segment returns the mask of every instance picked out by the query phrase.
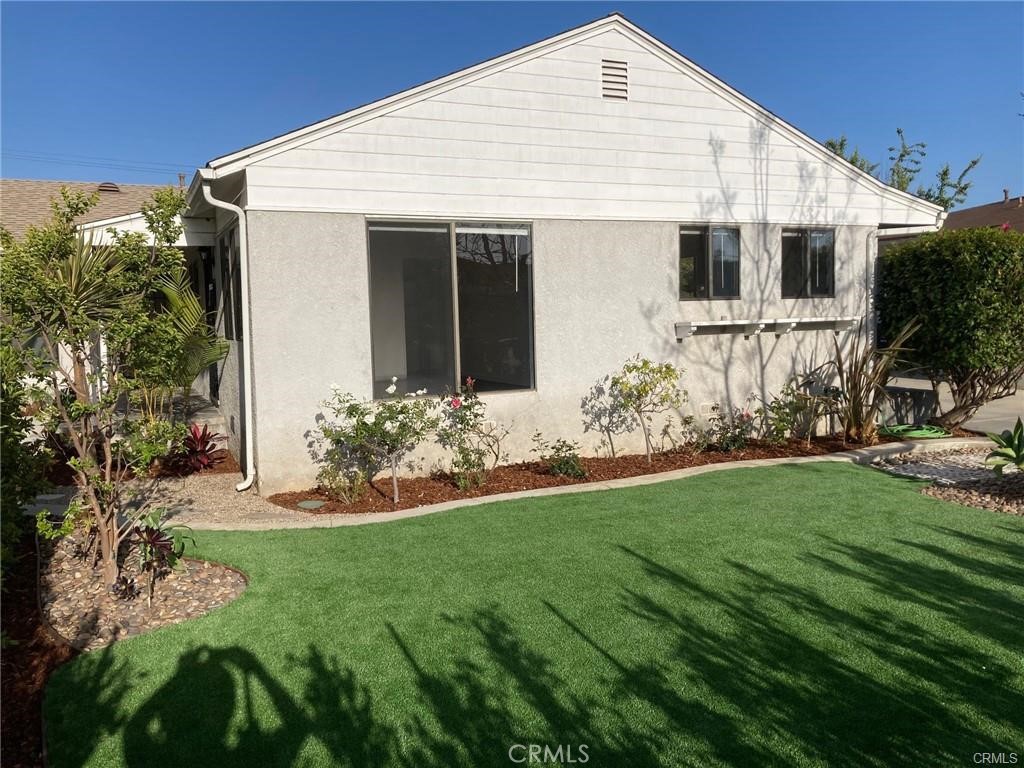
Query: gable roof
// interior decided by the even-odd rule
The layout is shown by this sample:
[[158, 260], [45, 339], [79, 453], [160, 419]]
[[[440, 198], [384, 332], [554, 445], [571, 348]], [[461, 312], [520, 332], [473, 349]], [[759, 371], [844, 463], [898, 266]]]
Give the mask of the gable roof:
[[86, 194], [99, 193], [99, 200], [96, 206], [75, 221], [79, 224], [107, 219], [139, 211], [143, 203], [152, 197], [153, 193], [166, 185], [119, 184], [91, 182], [40, 180], [0, 179], [0, 225], [7, 229], [17, 238], [22, 237], [30, 226], [38, 226], [47, 222], [51, 214], [51, 200], [59, 196], [61, 187]]
[[900, 191], [856, 167], [815, 140], [688, 59], [617, 12], [608, 16], [433, 80], [211, 160], [193, 180], [193, 190], [200, 178], [218, 178], [229, 175], [265, 158], [303, 145], [322, 137], [385, 114], [566, 46], [614, 29], [695, 79], [756, 119], [767, 120], [801, 147], [849, 178], [862, 182], [879, 193], [890, 196], [903, 204], [934, 215], [937, 219], [944, 213], [942, 208], [909, 193]]
[[1024, 196], [1017, 197], [1009, 197], [1005, 200], [963, 209], [949, 213], [944, 224], [944, 229], [952, 230], [971, 227], [1000, 227], [1007, 223], [1011, 229], [1024, 233]]

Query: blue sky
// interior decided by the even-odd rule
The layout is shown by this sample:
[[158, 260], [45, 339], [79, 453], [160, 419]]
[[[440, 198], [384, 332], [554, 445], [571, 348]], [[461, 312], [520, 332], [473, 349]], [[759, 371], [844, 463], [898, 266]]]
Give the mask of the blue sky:
[[1004, 186], [1024, 194], [1024, 47], [1024, 3], [456, 3], [452, 4], [358, 3], [2, 3], [2, 31], [2, 167], [3, 177], [168, 182], [217, 156], [617, 11], [819, 141], [843, 133], [870, 158], [883, 161], [899, 127], [929, 147], [921, 179], [928, 181], [947, 159], [957, 172], [974, 155], [983, 155], [967, 205], [1001, 199]]

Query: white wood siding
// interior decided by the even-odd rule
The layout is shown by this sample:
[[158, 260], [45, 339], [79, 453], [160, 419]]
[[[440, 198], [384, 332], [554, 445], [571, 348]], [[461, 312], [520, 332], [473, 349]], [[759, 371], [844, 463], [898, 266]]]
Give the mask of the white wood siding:
[[[253, 209], [355, 212], [383, 216], [443, 216], [447, 218], [575, 218], [688, 221], [714, 220], [817, 224], [935, 224], [935, 213], [879, 186], [822, 152], [810, 149], [772, 119], [756, 113], [722, 90], [708, 85], [621, 30], [611, 29], [383, 114], [356, 121], [331, 134], [257, 161], [247, 168], [248, 205]], [[601, 59], [628, 61], [629, 100], [619, 101], [601, 98]]]

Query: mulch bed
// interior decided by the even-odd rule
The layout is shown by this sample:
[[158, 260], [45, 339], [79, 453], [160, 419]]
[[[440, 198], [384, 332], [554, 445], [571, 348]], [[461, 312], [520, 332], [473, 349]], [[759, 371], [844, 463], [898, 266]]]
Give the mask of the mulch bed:
[[[72, 486], [77, 484], [77, 476], [67, 462], [71, 454], [67, 456], [58, 456], [46, 467], [46, 481], [53, 486]], [[181, 478], [195, 473], [186, 461], [179, 461], [166, 465], [156, 466], [147, 476], [151, 478]], [[241, 474], [241, 468], [237, 461], [227, 450], [223, 450], [214, 464], [202, 470], [202, 474]], [[133, 479], [136, 474], [130, 470], [126, 475], [126, 479]]]
[[37, 600], [36, 573], [36, 557], [32, 536], [24, 536], [18, 545], [16, 556], [3, 578], [2, 620], [4, 643], [0, 664], [0, 750], [5, 768], [34, 768], [43, 764], [42, 751], [42, 701], [45, 684], [51, 672], [78, 653], [54, 634], [42, 621]]
[[129, 637], [206, 614], [238, 597], [246, 586], [246, 579], [240, 572], [222, 565], [203, 561], [183, 559], [177, 569], [167, 572], [156, 584], [151, 607], [147, 602], [148, 574], [141, 572], [137, 557], [132, 552], [126, 555], [121, 573], [133, 582], [139, 593], [131, 599], [122, 599], [112, 593], [99, 568], [94, 567], [95, 555], [86, 536], [77, 532], [41, 547], [40, 599], [44, 615], [54, 629], [78, 650], [90, 650], [107, 645], [118, 639]]
[[[685, 449], [652, 455], [652, 463], [648, 464], [644, 455], [625, 455], [615, 457], [581, 458], [588, 475], [582, 479], [550, 475], [541, 463], [530, 462], [496, 467], [489, 475], [484, 486], [466, 490], [458, 489], [451, 477], [441, 474], [429, 477], [399, 478], [399, 504], [392, 503], [390, 475], [380, 475], [374, 481], [368, 493], [354, 503], [346, 504], [332, 499], [319, 489], [281, 493], [268, 497], [268, 501], [282, 507], [311, 514], [358, 514], [393, 511], [458, 499], [482, 497], [502, 493], [631, 477], [711, 464], [747, 460], [820, 455], [863, 447], [833, 438], [815, 438], [809, 446], [802, 440], [793, 440], [780, 446], [752, 440], [745, 449], [728, 452], [711, 450], [695, 453]], [[297, 505], [303, 501], [323, 501], [324, 505], [315, 510], [302, 509]], [[893, 442], [883, 436], [880, 442]]]

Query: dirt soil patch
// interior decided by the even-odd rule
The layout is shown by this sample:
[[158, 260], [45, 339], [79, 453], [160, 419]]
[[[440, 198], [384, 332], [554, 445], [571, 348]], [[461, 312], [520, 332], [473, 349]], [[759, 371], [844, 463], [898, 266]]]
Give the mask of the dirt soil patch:
[[[810, 445], [798, 439], [779, 446], [760, 441], [751, 441], [745, 449], [728, 452], [710, 450], [698, 453], [685, 449], [655, 453], [649, 465], [644, 455], [627, 455], [581, 459], [588, 475], [582, 479], [551, 475], [540, 462], [528, 462], [496, 467], [488, 476], [485, 485], [461, 491], [449, 474], [439, 474], [428, 477], [399, 478], [399, 504], [395, 505], [391, 499], [390, 475], [379, 475], [362, 498], [348, 505], [333, 499], [318, 488], [269, 496], [268, 501], [281, 507], [310, 514], [358, 514], [393, 511], [458, 499], [483, 497], [496, 494], [625, 478], [705, 465], [747, 460], [821, 455], [863, 447], [833, 438], [817, 438]], [[302, 501], [319, 501], [325, 503], [314, 511], [297, 506]], [[893, 442], [883, 437], [880, 442]]]
[[77, 533], [41, 546], [40, 598], [44, 616], [54, 629], [78, 650], [90, 650], [104, 646], [120, 638], [132, 636], [203, 615], [235, 599], [245, 589], [246, 579], [240, 572], [219, 564], [194, 560], [182, 560], [178, 568], [169, 572], [157, 582], [151, 607], [147, 602], [148, 574], [142, 573], [134, 553], [127, 554], [122, 572], [140, 592], [132, 599], [124, 599], [112, 593], [95, 564], [95, 556], [86, 535]]

